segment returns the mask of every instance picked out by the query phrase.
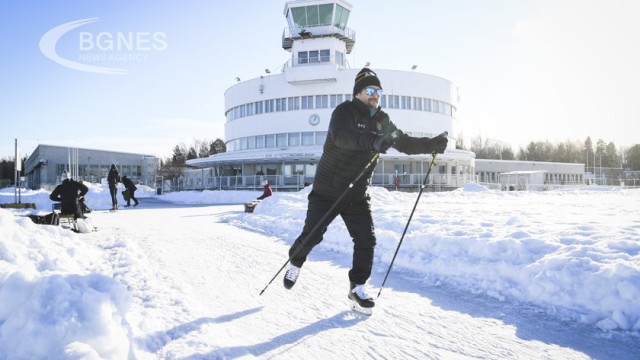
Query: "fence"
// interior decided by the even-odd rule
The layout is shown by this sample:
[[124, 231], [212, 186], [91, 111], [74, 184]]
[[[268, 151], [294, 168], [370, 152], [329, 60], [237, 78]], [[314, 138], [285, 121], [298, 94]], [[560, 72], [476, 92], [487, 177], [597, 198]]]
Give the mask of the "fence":
[[[313, 183], [313, 177], [306, 177], [302, 175], [254, 175], [244, 176], [240, 175], [232, 176], [208, 176], [203, 173], [192, 176], [182, 177], [173, 183], [171, 191], [192, 190], [262, 190], [262, 180], [267, 180], [274, 191], [297, 191]], [[383, 174], [373, 174], [371, 181], [371, 186], [379, 186], [401, 191], [418, 191], [422, 185], [425, 174], [403, 174], [398, 176], [394, 173], [387, 173]], [[427, 182], [426, 190], [437, 191], [451, 190], [465, 185], [471, 179], [461, 175], [431, 174]]]

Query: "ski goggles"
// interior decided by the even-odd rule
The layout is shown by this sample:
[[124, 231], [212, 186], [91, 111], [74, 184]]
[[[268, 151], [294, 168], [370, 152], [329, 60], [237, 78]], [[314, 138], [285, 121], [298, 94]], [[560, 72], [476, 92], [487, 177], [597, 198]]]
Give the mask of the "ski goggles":
[[376, 93], [378, 97], [382, 97], [383, 93], [383, 90], [381, 89], [376, 89], [369, 87], [368, 86], [365, 90], [365, 94], [368, 96], [372, 96]]

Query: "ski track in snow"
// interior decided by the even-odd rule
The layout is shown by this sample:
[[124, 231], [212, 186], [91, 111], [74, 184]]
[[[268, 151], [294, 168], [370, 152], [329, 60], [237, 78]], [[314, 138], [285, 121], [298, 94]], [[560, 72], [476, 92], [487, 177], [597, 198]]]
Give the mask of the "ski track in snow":
[[[285, 261], [289, 244], [281, 238], [234, 226], [228, 222], [229, 215], [243, 211], [241, 205], [159, 207], [152, 199], [145, 199], [142, 207], [115, 212], [97, 211], [91, 215], [94, 223], [116, 235], [103, 237], [100, 231], [84, 236], [104, 250], [102, 270], [127, 286], [132, 295], [132, 304], [127, 316], [133, 339], [132, 359], [323, 359], [343, 358], [370, 359], [634, 359], [640, 348], [632, 338], [599, 331], [593, 327], [559, 320], [532, 306], [497, 300], [487, 296], [462, 293], [443, 285], [433, 286], [411, 278], [411, 273], [393, 270], [371, 317], [351, 312], [347, 300], [349, 256], [318, 247], [302, 269], [299, 280], [292, 290], [286, 291], [282, 285], [283, 271], [263, 293], [259, 293]], [[381, 284], [386, 268], [374, 266], [372, 283]], [[183, 233], [194, 234], [193, 228], [199, 228], [198, 236], [184, 237]], [[379, 288], [370, 288], [370, 294], [377, 296]]]

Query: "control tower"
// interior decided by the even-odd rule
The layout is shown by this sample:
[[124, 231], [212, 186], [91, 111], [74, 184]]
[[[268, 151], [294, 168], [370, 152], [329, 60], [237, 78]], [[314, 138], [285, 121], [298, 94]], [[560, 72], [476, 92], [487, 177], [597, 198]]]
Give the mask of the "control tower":
[[347, 27], [348, 20], [352, 7], [349, 3], [341, 0], [332, 1], [322, 0], [298, 0], [285, 3], [284, 12], [288, 25], [284, 30], [282, 37], [282, 48], [292, 53], [291, 66], [302, 70], [288, 72], [287, 81], [292, 84], [327, 81], [337, 81], [335, 74], [337, 69], [347, 67], [347, 55], [351, 53], [355, 44], [355, 31]]

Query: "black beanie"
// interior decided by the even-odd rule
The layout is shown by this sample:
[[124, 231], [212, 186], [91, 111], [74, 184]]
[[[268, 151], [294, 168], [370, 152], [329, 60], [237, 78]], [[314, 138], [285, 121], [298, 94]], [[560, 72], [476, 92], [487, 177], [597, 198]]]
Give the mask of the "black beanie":
[[353, 91], [353, 95], [355, 95], [368, 86], [373, 85], [382, 88], [380, 81], [375, 72], [365, 67], [356, 75]]

